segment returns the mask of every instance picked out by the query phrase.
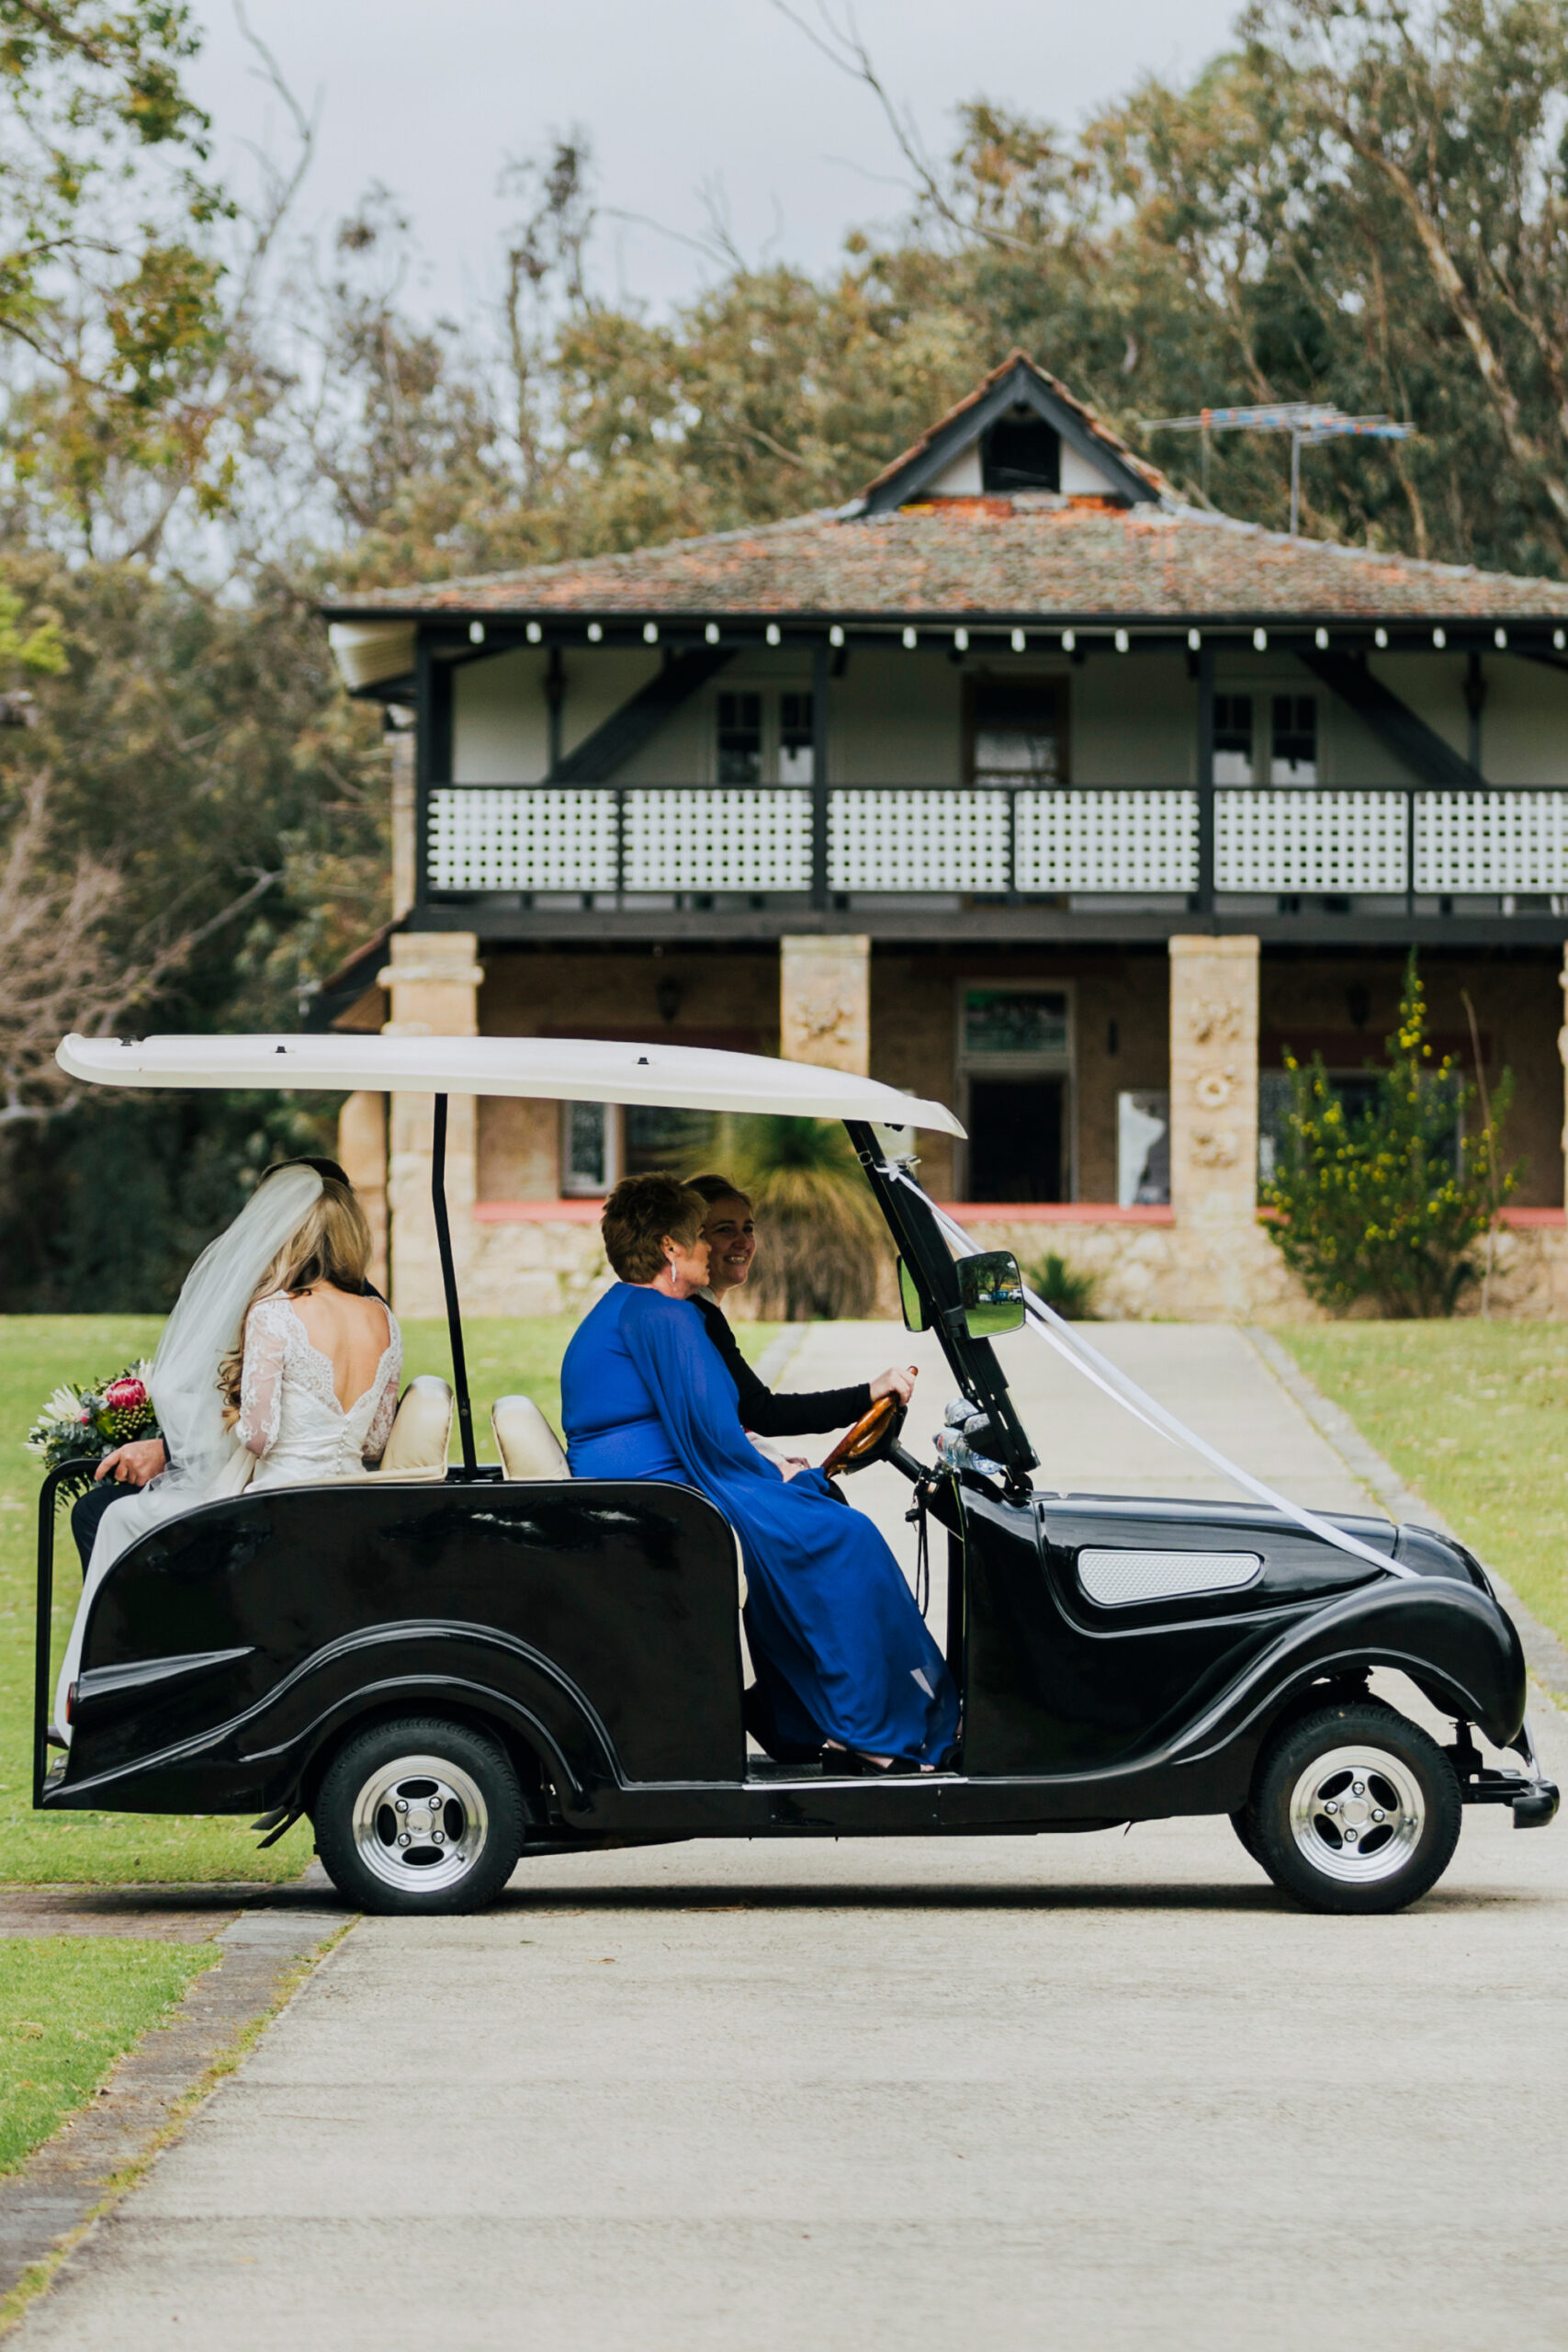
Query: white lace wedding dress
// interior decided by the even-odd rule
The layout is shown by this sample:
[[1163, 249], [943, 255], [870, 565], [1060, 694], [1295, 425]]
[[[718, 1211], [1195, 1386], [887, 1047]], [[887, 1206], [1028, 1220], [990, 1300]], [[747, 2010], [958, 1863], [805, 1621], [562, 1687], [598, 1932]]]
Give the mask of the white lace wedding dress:
[[289, 1300], [280, 1293], [255, 1302], [245, 1323], [238, 1439], [256, 1461], [250, 1487], [334, 1482], [366, 1476], [367, 1459], [379, 1459], [391, 1430], [400, 1388], [402, 1352], [400, 1330], [389, 1309], [385, 1309], [389, 1337], [370, 1386], [345, 1408], [337, 1400], [332, 1360], [310, 1342], [303, 1322]]
[[67, 1695], [76, 1676], [86, 1620], [103, 1578], [130, 1544], [169, 1515], [161, 1490], [173, 1487], [175, 1510], [191, 1509], [245, 1488], [341, 1482], [367, 1476], [367, 1463], [383, 1453], [395, 1416], [401, 1370], [401, 1335], [396, 1319], [387, 1307], [388, 1340], [370, 1386], [345, 1409], [337, 1401], [332, 1360], [312, 1345], [300, 1317], [288, 1297], [278, 1293], [255, 1302], [245, 1319], [239, 1424], [228, 1436], [222, 1469], [206, 1483], [174, 1486], [176, 1473], [167, 1470], [139, 1493], [120, 1501], [104, 1516], [57, 1683], [55, 1723], [68, 1746]]

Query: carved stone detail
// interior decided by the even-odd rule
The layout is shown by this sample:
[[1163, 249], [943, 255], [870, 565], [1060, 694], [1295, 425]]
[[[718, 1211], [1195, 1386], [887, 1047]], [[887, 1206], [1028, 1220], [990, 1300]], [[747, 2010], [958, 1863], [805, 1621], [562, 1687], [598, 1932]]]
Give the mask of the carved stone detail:
[[[1248, 1007], [1235, 996], [1199, 1001], [1190, 1008], [1187, 1014], [1188, 1034], [1194, 1043], [1201, 1044], [1238, 1041], [1246, 1035]], [[1256, 1022], [1256, 1006], [1254, 1002], [1253, 1018]]]
[[865, 1075], [869, 1070], [870, 1016], [869, 995], [870, 940], [863, 935], [843, 936], [785, 936], [781, 942], [781, 1052], [783, 1058]]
[[1237, 1074], [1233, 1064], [1224, 1068], [1201, 1070], [1193, 1077], [1192, 1089], [1194, 1099], [1202, 1109], [1210, 1111], [1221, 1110], [1229, 1102], [1237, 1081]]
[[1172, 1201], [1179, 1224], [1211, 1231], [1217, 1268], [1235, 1258], [1240, 1228], [1251, 1228], [1256, 1216], [1258, 984], [1258, 944], [1255, 938], [1188, 937], [1170, 941], [1171, 1171]]

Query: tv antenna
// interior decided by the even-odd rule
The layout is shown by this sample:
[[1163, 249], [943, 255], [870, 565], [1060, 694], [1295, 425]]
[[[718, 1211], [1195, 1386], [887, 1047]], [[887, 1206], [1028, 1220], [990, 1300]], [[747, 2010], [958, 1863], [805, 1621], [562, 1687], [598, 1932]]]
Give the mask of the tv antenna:
[[1287, 402], [1250, 406], [1206, 408], [1194, 415], [1139, 421], [1144, 430], [1197, 431], [1201, 435], [1201, 483], [1203, 497], [1208, 498], [1212, 435], [1215, 431], [1286, 432], [1291, 435], [1291, 537], [1299, 537], [1301, 450], [1348, 436], [1398, 441], [1415, 436], [1416, 427], [1381, 414], [1350, 416], [1332, 403]]

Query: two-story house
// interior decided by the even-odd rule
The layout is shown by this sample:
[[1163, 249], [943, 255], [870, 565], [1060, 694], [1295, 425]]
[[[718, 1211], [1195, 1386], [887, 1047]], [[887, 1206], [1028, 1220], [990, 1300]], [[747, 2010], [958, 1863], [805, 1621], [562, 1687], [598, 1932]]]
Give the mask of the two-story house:
[[[351, 690], [387, 704], [394, 729], [395, 925], [322, 991], [318, 1019], [470, 1032], [666, 1039], [835, 1062], [953, 1102], [968, 1143], [931, 1140], [923, 1180], [972, 1222], [1095, 1266], [1122, 1312], [1269, 1312], [1290, 1293], [1253, 1209], [1281, 1115], [1284, 1055], [1318, 1052], [1350, 1090], [1392, 1025], [1407, 952], [1418, 950], [1438, 1047], [1517, 1079], [1509, 1146], [1530, 1164], [1510, 1248], [1512, 1299], [1538, 1311], [1553, 1299], [1563, 1193], [1561, 971], [1568, 932], [1568, 587], [1281, 536], [1190, 505], [1057, 381], [1016, 352], [844, 508], [629, 553], [368, 594], [328, 607], [333, 647]], [[543, 1309], [575, 1295], [594, 1259], [596, 1203], [622, 1170], [662, 1164], [675, 1141], [661, 1114], [502, 1102], [454, 1112], [450, 1186], [462, 1254], [496, 1312]], [[354, 1102], [344, 1130], [365, 1183], [389, 1166], [392, 1271], [400, 1305], [432, 1303], [423, 1104]]]

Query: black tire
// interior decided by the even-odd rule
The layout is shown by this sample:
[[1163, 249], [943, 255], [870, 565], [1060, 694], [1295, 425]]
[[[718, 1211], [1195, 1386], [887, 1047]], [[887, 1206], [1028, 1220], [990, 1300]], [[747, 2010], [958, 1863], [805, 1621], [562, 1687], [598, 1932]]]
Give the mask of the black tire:
[[1400, 1910], [1427, 1894], [1445, 1871], [1457, 1844], [1463, 1810], [1460, 1788], [1450, 1759], [1425, 1731], [1390, 1707], [1371, 1700], [1327, 1706], [1284, 1726], [1260, 1755], [1239, 1836], [1276, 1884], [1314, 1911], [1342, 1914], [1385, 1914]]
[[479, 1911], [496, 1898], [517, 1863], [525, 1832], [526, 1815], [516, 1772], [501, 1743], [481, 1731], [436, 1718], [409, 1718], [376, 1725], [345, 1739], [322, 1778], [311, 1814], [320, 1858], [341, 1894], [358, 1910], [382, 1915], [448, 1915]]

